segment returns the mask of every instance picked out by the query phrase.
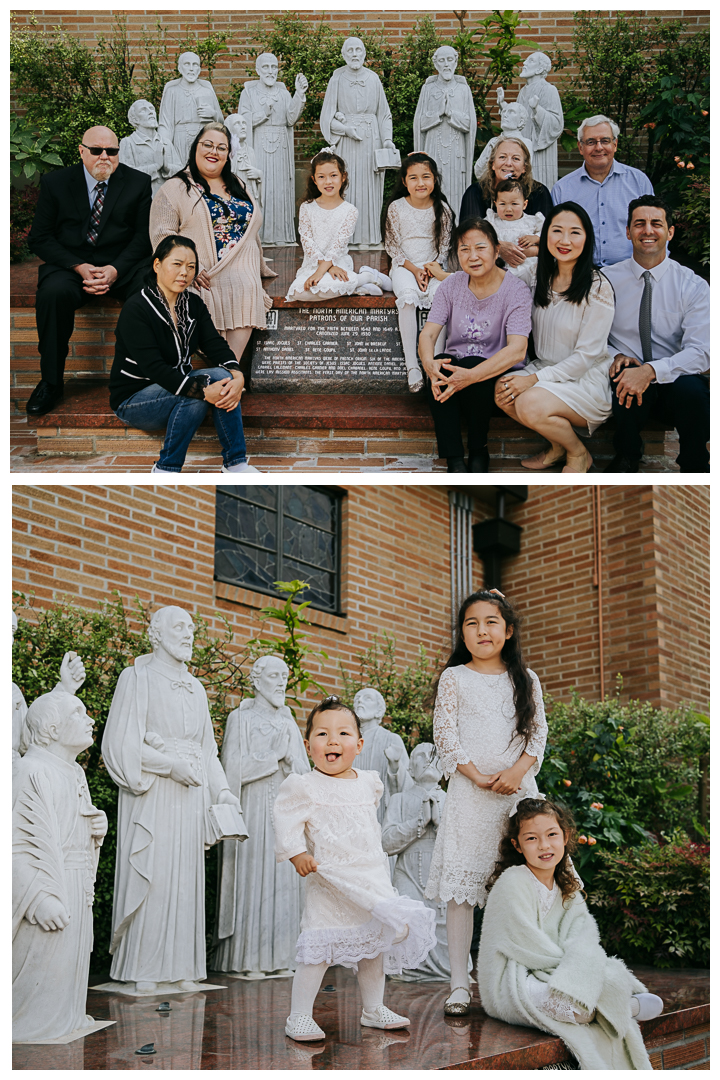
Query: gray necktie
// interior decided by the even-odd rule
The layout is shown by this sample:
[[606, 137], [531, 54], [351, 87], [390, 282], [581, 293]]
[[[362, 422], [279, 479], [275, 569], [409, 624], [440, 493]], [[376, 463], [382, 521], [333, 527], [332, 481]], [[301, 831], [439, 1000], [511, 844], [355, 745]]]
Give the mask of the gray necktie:
[[639, 320], [639, 330], [642, 352], [643, 364], [653, 361], [651, 337], [651, 325], [652, 303], [653, 279], [650, 271], [645, 271], [642, 275], [645, 283], [640, 305]]

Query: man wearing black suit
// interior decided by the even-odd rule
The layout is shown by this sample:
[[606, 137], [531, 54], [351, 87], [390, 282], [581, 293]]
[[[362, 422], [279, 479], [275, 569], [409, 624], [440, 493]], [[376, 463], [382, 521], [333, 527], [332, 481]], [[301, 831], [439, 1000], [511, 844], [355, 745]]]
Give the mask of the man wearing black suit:
[[150, 264], [149, 216], [152, 196], [150, 176], [119, 163], [117, 136], [108, 128], [99, 126], [86, 130], [79, 148], [81, 163], [42, 176], [40, 196], [29, 238], [29, 248], [45, 262], [39, 267], [36, 311], [42, 379], [27, 402], [27, 413], [33, 417], [47, 413], [62, 399], [64, 366], [73, 329], [75, 310], [87, 302], [87, 297], [109, 295], [124, 300], [142, 287]]

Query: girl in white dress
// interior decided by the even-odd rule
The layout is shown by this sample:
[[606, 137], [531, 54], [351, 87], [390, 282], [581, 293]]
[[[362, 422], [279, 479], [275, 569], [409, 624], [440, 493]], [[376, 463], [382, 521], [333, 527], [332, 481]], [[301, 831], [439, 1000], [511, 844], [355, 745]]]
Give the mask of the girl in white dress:
[[[517, 244], [526, 255], [524, 264], [536, 265], [539, 239], [545, 218], [541, 212], [531, 215], [525, 213], [528, 201], [522, 181], [515, 179], [506, 179], [497, 184], [494, 195], [494, 208], [487, 209], [486, 218], [493, 226], [500, 242]], [[513, 267], [507, 267], [510, 272], [514, 272]]]
[[387, 856], [383, 850], [377, 808], [384, 789], [378, 772], [355, 770], [351, 765], [363, 746], [358, 719], [353, 710], [332, 696], [315, 707], [308, 718], [305, 745], [315, 767], [309, 774], [290, 774], [282, 784], [273, 809], [277, 862], [289, 859], [300, 876], [307, 878], [290, 1013], [284, 1032], [295, 1041], [311, 1041], [324, 1038], [324, 1033], [312, 1018], [314, 1001], [328, 966], [340, 964], [357, 971], [362, 1001], [361, 1026], [387, 1029], [406, 1027], [411, 1022], [383, 1005], [385, 975], [418, 967], [436, 944], [434, 911], [419, 901], [400, 895], [392, 885]]
[[434, 716], [434, 738], [449, 784], [425, 891], [426, 898], [447, 902], [447, 934], [451, 973], [451, 992], [445, 1004], [446, 1015], [465, 1015], [470, 1007], [468, 966], [473, 930], [473, 907], [484, 907], [487, 893], [486, 885], [495, 865], [498, 848], [517, 791], [529, 797], [538, 795], [535, 777], [541, 765], [547, 733], [541, 689], [537, 676], [524, 665], [519, 636], [519, 615], [499, 592], [482, 590], [465, 599], [458, 614], [457, 645], [439, 678]]
[[571, 815], [564, 807], [539, 799], [521, 799], [511, 814], [498, 850], [498, 860], [488, 884], [491, 888], [484, 917], [477, 972], [482, 1005], [487, 1014], [508, 1023], [536, 1027], [560, 1037], [579, 1061], [581, 1070], [648, 1070], [652, 1068], [636, 1021], [650, 1020], [662, 1013], [663, 999], [649, 993], [620, 959], [608, 957], [601, 945], [597, 925], [583, 898], [582, 887], [570, 859], [576, 848], [576, 832]]
[[544, 470], [565, 462], [563, 473], [585, 473], [592, 467], [592, 457], [577, 434], [589, 435], [612, 414], [612, 400], [609, 376], [611, 360], [607, 342], [614, 316], [614, 291], [608, 279], [593, 266], [594, 233], [592, 223], [584, 208], [572, 201], [555, 205], [543, 225], [536, 266], [523, 263], [512, 272], [534, 289], [532, 320], [536, 360], [527, 364], [521, 372], [511, 372], [496, 380], [496, 402], [508, 415], [544, 436], [551, 446], [521, 463], [527, 469]]
[[[448, 274], [443, 268], [449, 251], [454, 215], [440, 186], [440, 179], [435, 161], [426, 152], [414, 151], [402, 161], [395, 190], [381, 217], [381, 226], [386, 250], [391, 259], [390, 276], [398, 310], [398, 320], [410, 390], [418, 393], [423, 387], [423, 379], [418, 360], [416, 309], [429, 310], [438, 285]], [[435, 354], [444, 352], [445, 336], [444, 330], [435, 347]]]
[[349, 182], [345, 162], [331, 148], [324, 148], [311, 161], [311, 171], [304, 200], [299, 209], [299, 232], [304, 254], [303, 262], [286, 296], [287, 301], [319, 301], [352, 294], [382, 296], [383, 289], [391, 292], [392, 284], [389, 277], [370, 267], [364, 265], [357, 274], [348, 247], [356, 225], [358, 214], [357, 208], [343, 198]]

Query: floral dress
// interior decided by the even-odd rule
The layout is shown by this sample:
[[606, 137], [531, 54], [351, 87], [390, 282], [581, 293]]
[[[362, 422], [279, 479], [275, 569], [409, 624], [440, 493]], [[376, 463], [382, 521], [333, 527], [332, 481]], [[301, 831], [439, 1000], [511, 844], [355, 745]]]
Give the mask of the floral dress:
[[202, 194], [211, 216], [215, 240], [217, 257], [219, 261], [242, 239], [252, 218], [253, 210], [252, 203], [247, 200], [233, 196], [226, 200], [217, 195], [211, 194]]

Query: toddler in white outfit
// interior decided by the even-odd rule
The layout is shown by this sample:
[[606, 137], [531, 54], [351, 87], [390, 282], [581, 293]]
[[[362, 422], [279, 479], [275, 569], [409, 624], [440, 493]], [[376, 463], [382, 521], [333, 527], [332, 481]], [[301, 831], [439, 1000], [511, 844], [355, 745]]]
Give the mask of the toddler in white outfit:
[[[500, 242], [516, 243], [533, 254], [528, 255], [523, 265], [531, 265], [537, 263], [537, 246], [545, 218], [543, 214], [528, 215], [524, 212], [528, 202], [523, 185], [519, 180], [507, 179], [498, 183], [495, 194], [495, 209], [489, 209], [486, 214], [486, 218], [492, 225]], [[506, 268], [512, 272], [512, 266]]]

